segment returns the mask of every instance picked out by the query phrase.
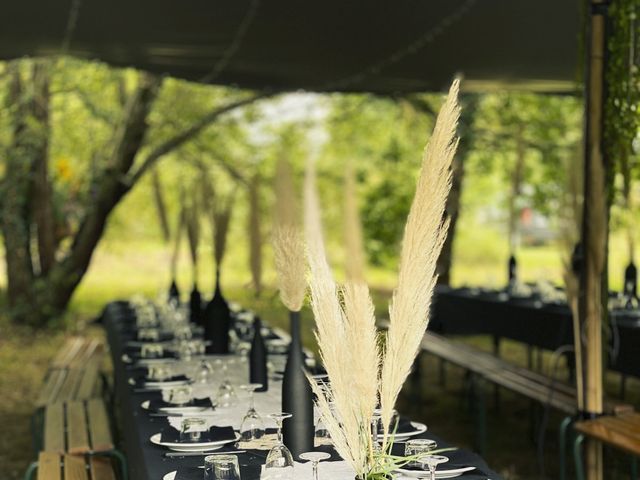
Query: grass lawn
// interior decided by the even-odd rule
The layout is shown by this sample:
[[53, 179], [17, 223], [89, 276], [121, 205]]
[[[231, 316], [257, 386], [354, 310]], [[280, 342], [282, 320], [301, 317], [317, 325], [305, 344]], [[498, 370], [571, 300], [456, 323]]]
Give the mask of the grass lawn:
[[[36, 457], [31, 450], [30, 417], [33, 411], [33, 403], [49, 363], [65, 337], [77, 332], [100, 335], [100, 331], [88, 325], [108, 301], [118, 298], [127, 298], [139, 292], [154, 297], [168, 286], [167, 252], [156, 244], [111, 241], [100, 246], [86, 278], [74, 297], [68, 316], [54, 328], [35, 332], [29, 329], [9, 324], [6, 318], [0, 317], [0, 418], [3, 432], [0, 438], [0, 462], [3, 480], [21, 479], [28, 462]], [[418, 389], [403, 396], [400, 405], [400, 410], [428, 424], [433, 431], [457, 445], [471, 447], [474, 436], [473, 420], [464, 399], [464, 373], [450, 367], [446, 386], [439, 386], [435, 359], [427, 357], [424, 361], [424, 378]], [[489, 408], [488, 425], [489, 443], [486, 458], [490, 465], [510, 479], [538, 479], [537, 450], [531, 439], [529, 424], [530, 402], [503, 391], [500, 410]], [[492, 234], [463, 238], [456, 248], [457, 259], [453, 273], [454, 283], [504, 285], [506, 276], [506, 253], [502, 249], [503, 240]], [[265, 290], [260, 298], [255, 298], [251, 291], [246, 256], [237, 246], [230, 253], [224, 267], [223, 283], [227, 297], [257, 311], [265, 321], [275, 325], [286, 326], [286, 313], [280, 305], [273, 285], [275, 277], [271, 268], [265, 272]], [[558, 282], [561, 277], [560, 256], [557, 247], [523, 248], [518, 256], [523, 280], [535, 281], [545, 279]], [[557, 478], [557, 426], [561, 417], [555, 412], [550, 412], [547, 422], [548, 426], [543, 449], [547, 478]], [[392, 272], [372, 269], [368, 273], [370, 284], [375, 285], [374, 298], [380, 318], [386, 315], [386, 304], [395, 277]], [[613, 239], [611, 260], [612, 287], [619, 287], [625, 257], [619, 241]], [[199, 281], [201, 291], [210, 292], [213, 276], [209, 264], [210, 252], [203, 248], [201, 275]], [[506, 341], [503, 348], [506, 356], [512, 361], [525, 364], [525, 348], [521, 345]], [[191, 283], [186, 256], [179, 272], [179, 284], [185, 292]], [[304, 333], [304, 342], [315, 350], [311, 329], [312, 319], [308, 310], [302, 313], [307, 327]], [[640, 405], [640, 383], [631, 380], [628, 394], [635, 405]], [[609, 392], [617, 392], [617, 376], [611, 373], [606, 379]], [[488, 350], [490, 341], [484, 338], [464, 339]], [[545, 354], [545, 369], [550, 369], [550, 356]], [[467, 249], [475, 241], [479, 248]]]

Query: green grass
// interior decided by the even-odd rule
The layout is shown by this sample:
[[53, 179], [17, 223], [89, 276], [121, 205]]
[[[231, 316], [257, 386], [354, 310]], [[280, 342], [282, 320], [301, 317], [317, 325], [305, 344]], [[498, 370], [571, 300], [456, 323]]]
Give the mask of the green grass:
[[[31, 449], [29, 423], [34, 401], [49, 363], [66, 336], [79, 332], [87, 332], [89, 321], [97, 316], [107, 302], [139, 293], [154, 297], [169, 286], [168, 253], [159, 243], [110, 240], [99, 248], [86, 278], [74, 297], [68, 314], [60, 329], [36, 331], [10, 324], [0, 316], [0, 423], [4, 432], [0, 437], [0, 463], [4, 480], [18, 480], [35, 454]], [[443, 387], [438, 384], [436, 362], [430, 357], [424, 361], [425, 379], [419, 390], [419, 400], [406, 396], [401, 400], [401, 410], [428, 424], [433, 431], [457, 445], [471, 447], [474, 433], [472, 418], [463, 401], [464, 373], [450, 367], [447, 385]], [[490, 465], [510, 479], [537, 479], [536, 450], [530, 440], [528, 425], [529, 401], [503, 391], [500, 411], [489, 410], [489, 447], [486, 458]], [[453, 271], [453, 283], [501, 286], [506, 283], [506, 242], [498, 233], [485, 229], [461, 233], [456, 246], [456, 260]], [[256, 299], [249, 287], [250, 279], [243, 245], [232, 244], [224, 269], [223, 284], [227, 297], [257, 311], [271, 325], [286, 326], [287, 316], [277, 297], [274, 271], [267, 267], [264, 275], [266, 287], [261, 297]], [[550, 280], [560, 284], [561, 273], [560, 250], [553, 246], [522, 248], [519, 253], [521, 278], [527, 281]], [[388, 298], [395, 282], [395, 273], [388, 269], [370, 269], [366, 274], [373, 287], [374, 299], [379, 317], [386, 316]], [[559, 416], [551, 413], [545, 451], [548, 478], [557, 478], [556, 432]], [[626, 257], [622, 240], [614, 236], [612, 240], [610, 261], [611, 283], [614, 288], [619, 288]], [[202, 292], [211, 292], [212, 286], [211, 251], [203, 248], [199, 282]], [[178, 281], [184, 293], [191, 287], [191, 277], [186, 254], [181, 260]], [[515, 362], [524, 363], [524, 347], [508, 341], [504, 348], [506, 357]], [[304, 342], [315, 351], [310, 312], [306, 309], [302, 314], [307, 326], [304, 332]], [[639, 405], [640, 387], [636, 381], [630, 383], [630, 394], [635, 405]], [[607, 377], [607, 389], [614, 394], [617, 387], [617, 376], [610, 373]], [[488, 339], [474, 338], [468, 340], [482, 348], [489, 349]], [[545, 354], [545, 363], [549, 364], [549, 356]], [[267, 256], [265, 264], [272, 263]]]

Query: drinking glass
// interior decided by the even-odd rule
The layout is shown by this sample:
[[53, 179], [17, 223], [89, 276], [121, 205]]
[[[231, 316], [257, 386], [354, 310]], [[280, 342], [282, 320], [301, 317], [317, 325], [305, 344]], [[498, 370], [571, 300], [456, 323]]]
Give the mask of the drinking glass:
[[312, 462], [313, 480], [319, 480], [318, 470], [318, 466], [319, 462], [329, 459], [332, 456], [328, 453], [324, 452], [308, 452], [300, 454], [300, 458], [304, 460], [310, 461]]
[[237, 455], [210, 455], [205, 457], [204, 462], [204, 480], [241, 480], [239, 465]]
[[202, 359], [194, 376], [194, 382], [202, 384], [206, 384], [210, 383], [213, 378], [214, 371], [212, 366], [210, 362]]
[[[405, 444], [405, 457], [418, 456], [422, 456], [428, 454], [437, 448], [437, 442], [433, 440], [429, 439], [408, 439]], [[409, 466], [418, 467], [420, 466], [420, 462], [414, 461], [410, 461], [407, 465]]]
[[265, 430], [263, 420], [255, 409], [254, 402], [254, 394], [255, 390], [261, 387], [261, 384], [249, 384], [240, 386], [241, 389], [247, 391], [249, 398], [249, 407], [242, 421], [240, 429], [241, 441], [249, 441], [260, 438], [264, 435]]
[[205, 429], [206, 423], [205, 419], [201, 418], [193, 417], [185, 418], [181, 421], [180, 442], [197, 442], [201, 440], [203, 432]]
[[419, 458], [419, 462], [423, 465], [423, 469], [425, 465], [429, 471], [430, 475], [430, 480], [436, 480], [436, 467], [440, 464], [448, 461], [447, 457], [439, 455], [427, 455], [427, 456]]
[[138, 340], [143, 341], [150, 341], [155, 342], [159, 341], [160, 337], [160, 331], [155, 328], [140, 328], [138, 331]]
[[233, 406], [237, 404], [237, 396], [233, 387], [228, 377], [228, 365], [230, 362], [230, 360], [225, 361], [217, 360], [216, 363], [222, 366], [223, 380], [219, 387], [218, 391], [217, 400], [217, 404], [222, 407], [228, 407]]
[[294, 464], [292, 455], [288, 448], [284, 445], [282, 435], [282, 426], [284, 419], [290, 418], [293, 414], [283, 413], [270, 414], [269, 417], [277, 423], [277, 443], [269, 452], [266, 460], [265, 469], [265, 478], [270, 479], [282, 479], [293, 480]]
[[162, 344], [154, 343], [148, 343], [150, 344], [145, 344], [141, 346], [140, 352], [141, 358], [147, 359], [154, 358], [158, 358], [162, 357], [164, 353], [164, 349]]
[[173, 374], [173, 370], [171, 366], [165, 363], [157, 363], [159, 364], [148, 365], [148, 379], [155, 381], [163, 381], [171, 378]]
[[179, 406], [187, 404], [192, 398], [192, 387], [188, 386], [182, 386], [169, 389], [169, 395], [168, 393], [169, 403]]

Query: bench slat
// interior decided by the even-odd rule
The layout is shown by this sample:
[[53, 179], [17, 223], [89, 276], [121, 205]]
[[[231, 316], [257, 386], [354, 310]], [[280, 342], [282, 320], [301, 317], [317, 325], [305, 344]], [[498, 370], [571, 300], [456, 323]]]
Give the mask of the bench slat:
[[114, 472], [112, 464], [109, 458], [103, 457], [92, 456], [90, 459], [91, 472], [92, 480], [116, 480], [115, 472]]
[[67, 419], [66, 423], [67, 427], [68, 449], [68, 453], [73, 454], [85, 453], [90, 451], [90, 447], [88, 435], [84, 403], [80, 401], [75, 401], [66, 403], [67, 415]]
[[619, 417], [605, 416], [592, 420], [576, 422], [575, 429], [579, 432], [583, 434], [596, 439], [603, 443], [610, 445], [636, 456], [640, 456], [640, 414], [634, 413], [632, 414], [626, 414]]
[[83, 375], [82, 370], [78, 369], [70, 369], [67, 371], [67, 375], [63, 384], [58, 393], [56, 400], [59, 401], [70, 401], [75, 399], [77, 391]]
[[63, 347], [58, 352], [52, 363], [53, 366], [57, 368], [65, 368], [71, 361], [82, 347], [84, 342], [83, 338], [77, 337], [72, 337], [66, 341]]
[[86, 465], [85, 458], [82, 456], [64, 455], [64, 476], [65, 480], [88, 480], [88, 471]]
[[56, 453], [48, 452], [40, 452], [38, 458], [37, 480], [61, 480], [60, 456]]
[[54, 403], [66, 377], [66, 370], [57, 368], [50, 370], [46, 378], [45, 383], [36, 401], [36, 407], [42, 407], [50, 403]]
[[109, 421], [104, 402], [98, 398], [87, 401], [87, 410], [89, 421], [89, 428], [91, 439], [91, 444], [93, 451], [105, 451], [112, 450], [114, 447], [110, 429]]
[[79, 383], [75, 398], [78, 400], [86, 400], [94, 396], [95, 386], [99, 378], [99, 368], [98, 359], [95, 358], [87, 364]]
[[65, 451], [64, 411], [64, 404], [59, 402], [47, 406], [45, 411], [44, 434], [44, 451], [49, 452], [64, 453]]

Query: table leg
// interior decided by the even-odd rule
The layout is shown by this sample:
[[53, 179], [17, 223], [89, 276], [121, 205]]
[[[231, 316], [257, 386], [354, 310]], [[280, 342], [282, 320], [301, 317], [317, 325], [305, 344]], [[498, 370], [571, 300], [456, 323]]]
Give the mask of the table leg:
[[566, 451], [567, 435], [567, 431], [573, 420], [571, 416], [566, 416], [562, 421], [560, 425], [559, 432], [559, 480], [566, 480]]
[[[493, 335], [493, 353], [496, 357], [500, 358], [500, 353], [501, 337]], [[494, 383], [494, 407], [498, 412], [500, 409], [500, 389], [498, 385]]]
[[584, 471], [584, 465], [582, 455], [582, 445], [584, 440], [584, 436], [582, 434], [578, 434], [575, 439], [573, 448], [576, 476], [576, 480], [584, 480], [585, 476]]

